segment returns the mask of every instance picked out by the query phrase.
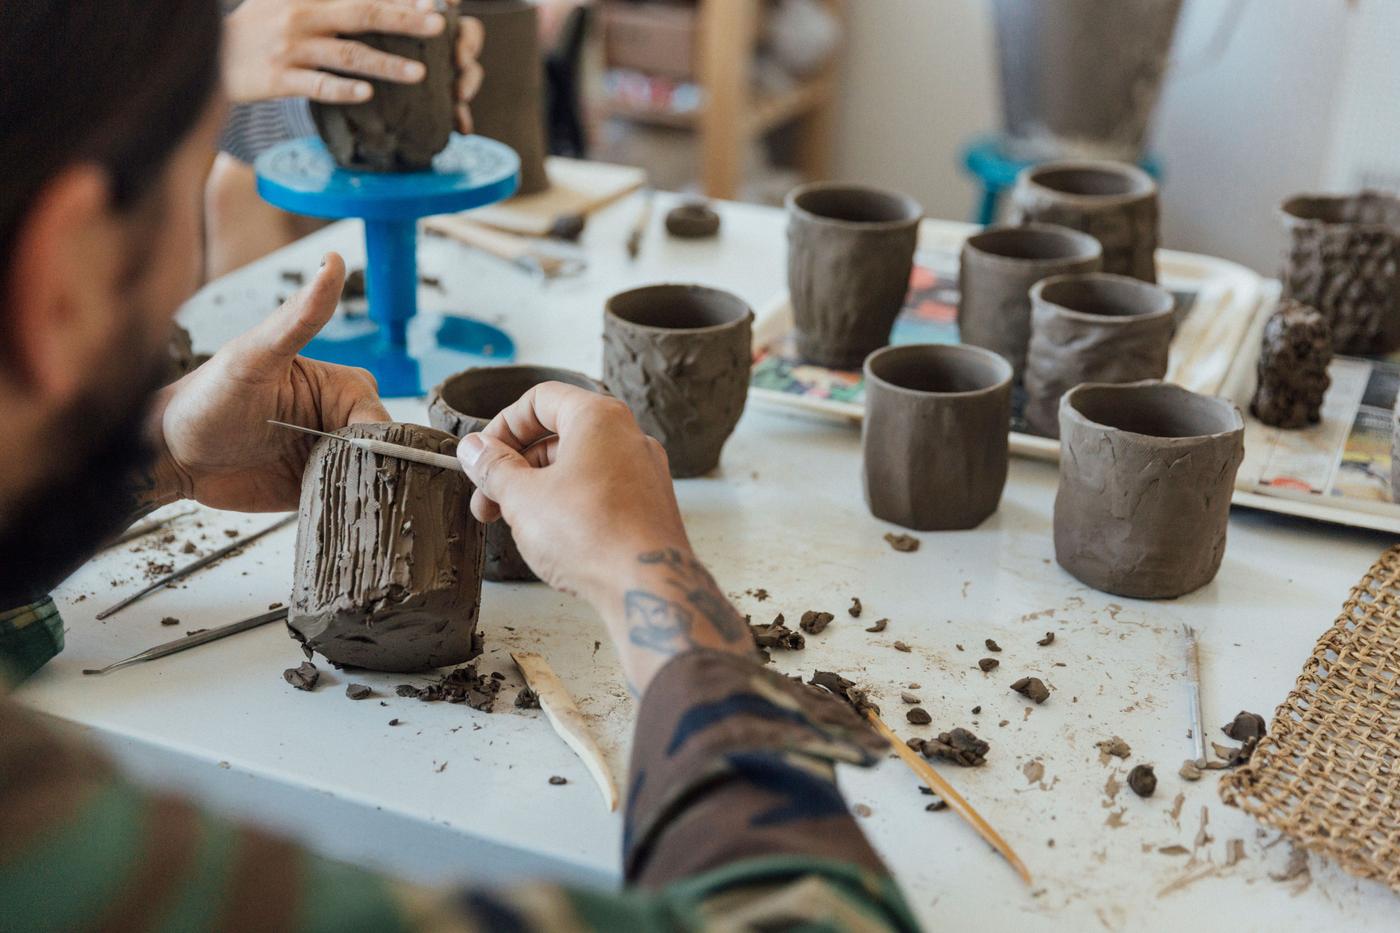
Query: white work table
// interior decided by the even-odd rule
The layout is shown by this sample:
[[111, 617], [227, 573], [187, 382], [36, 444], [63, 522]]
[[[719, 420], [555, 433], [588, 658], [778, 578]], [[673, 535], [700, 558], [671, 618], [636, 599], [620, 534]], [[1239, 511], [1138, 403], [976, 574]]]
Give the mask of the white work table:
[[[1386, 890], [1311, 858], [1312, 880], [1276, 881], [1290, 845], [1218, 799], [1215, 772], [1190, 785], [1175, 773], [1189, 753], [1187, 704], [1180, 680], [1182, 622], [1199, 630], [1207, 738], [1243, 708], [1272, 717], [1314, 643], [1389, 537], [1235, 510], [1224, 564], [1215, 583], [1181, 600], [1143, 603], [1090, 591], [1054, 565], [1050, 520], [1057, 470], [1046, 463], [1014, 461], [999, 512], [976, 531], [923, 535], [916, 554], [892, 552], [862, 502], [858, 429], [748, 408], [713, 476], [676, 483], [694, 546], [740, 609], [759, 622], [818, 608], [837, 618], [801, 652], [774, 655], [782, 671], [837, 670], [871, 688], [898, 733], [924, 736], [963, 725], [992, 743], [983, 768], [938, 767], [1015, 847], [1036, 877], [1030, 889], [952, 812], [928, 813], [913, 776], [899, 761], [842, 773], [847, 798], [870, 813], [860, 820], [928, 928], [1182, 929], [1393, 929], [1400, 902]], [[600, 884], [617, 883], [621, 815], [606, 813], [583, 767], [537, 713], [512, 708], [519, 681], [506, 652], [521, 647], [541, 650], [572, 690], [623, 781], [634, 711], [600, 622], [584, 604], [538, 585], [483, 585], [484, 668], [508, 676], [495, 713], [395, 697], [394, 685], [427, 677], [336, 671], [318, 657], [322, 685], [312, 694], [292, 689], [280, 675], [303, 655], [280, 624], [99, 678], [79, 674], [189, 630], [228, 623], [289, 599], [294, 531], [289, 528], [101, 623], [93, 614], [142, 583], [147, 560], [187, 562], [179, 547], [192, 538], [201, 553], [225, 543], [224, 529], [256, 530], [274, 518], [209, 512], [171, 527], [177, 542], [141, 553], [124, 546], [97, 557], [56, 592], [67, 626], [67, 650], [17, 693], [22, 703], [80, 727], [143, 780], [183, 790], [223, 810], [285, 830], [323, 852], [426, 882], [549, 876]], [[593, 218], [583, 239], [592, 265], [584, 275], [542, 286], [510, 266], [440, 238], [422, 241], [421, 271], [441, 278], [444, 291], [423, 287], [421, 305], [496, 320], [517, 340], [519, 360], [599, 372], [602, 303], [610, 294], [641, 283], [689, 280], [731, 289], [760, 310], [784, 287], [785, 225], [779, 210], [725, 204], [722, 236], [711, 243], [667, 240], [662, 197], [637, 263], [627, 262], [623, 244], [639, 203], [636, 195]], [[360, 226], [345, 221], [206, 287], [180, 315], [206, 351], [254, 323], [291, 289], [281, 271], [313, 272], [324, 250], [340, 250], [353, 267], [364, 262]], [[1104, 784], [1142, 761], [1157, 765], [1157, 795], [1141, 800], [1124, 786], [1111, 801]], [[1036, 708], [1007, 688], [1024, 674], [1040, 675], [1054, 693]], [[899, 693], [911, 683], [934, 719], [929, 727], [908, 726]], [[1130, 759], [1101, 765], [1095, 743], [1118, 734], [1133, 747]], [[988, 637], [1001, 643], [1000, 668], [985, 675], [976, 666]], [[422, 399], [390, 403], [395, 417], [426, 421]], [[374, 686], [376, 697], [354, 703], [343, 691], [352, 680]], [[1226, 866], [1228, 840], [1243, 839], [1245, 860]], [[1022, 769], [1036, 759], [1045, 772], [1033, 783]], [[853, 595], [865, 605], [859, 621], [846, 614]], [[891, 620], [882, 635], [863, 631], [879, 617]], [[1191, 855], [1159, 853], [1178, 844]]]

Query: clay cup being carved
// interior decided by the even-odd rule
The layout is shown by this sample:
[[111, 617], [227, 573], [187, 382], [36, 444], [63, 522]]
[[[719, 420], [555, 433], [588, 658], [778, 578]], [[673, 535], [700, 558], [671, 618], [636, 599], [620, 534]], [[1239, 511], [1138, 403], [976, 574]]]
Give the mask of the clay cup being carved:
[[1283, 298], [1296, 300], [1321, 312], [1330, 324], [1334, 351], [1349, 354], [1378, 354], [1400, 349], [1400, 197], [1377, 192], [1366, 191], [1350, 196], [1300, 195], [1286, 200], [1279, 211], [1290, 240], [1281, 275]]
[[973, 529], [996, 511], [1006, 481], [1013, 373], [1010, 363], [999, 355], [981, 348], [958, 345], [915, 344], [888, 347], [869, 355], [864, 366], [866, 409], [862, 433], [864, 489], [867, 503], [873, 516], [917, 531]]
[[788, 285], [796, 327], [797, 348], [803, 359], [819, 365], [847, 369], [858, 368], [868, 354], [886, 344], [907, 295], [922, 209], [916, 201], [901, 194], [863, 186], [833, 183], [816, 183], [797, 188], [787, 195], [788, 231]]
[[384, 172], [418, 171], [429, 167], [434, 156], [448, 144], [455, 122], [457, 71], [455, 53], [458, 31], [457, 7], [439, 0], [435, 10], [447, 20], [443, 31], [436, 36], [420, 37], [383, 33], [367, 33], [354, 36], [356, 40], [387, 53], [419, 61], [426, 67], [423, 80], [408, 84], [378, 79], [372, 80], [373, 94], [369, 100], [351, 104], [310, 103], [311, 113], [319, 133], [336, 162], [348, 169]]
[[1223, 559], [1231, 497], [1238, 468], [1243, 458], [1244, 421], [1234, 404], [1168, 383], [1146, 381], [1128, 384], [1083, 384], [1068, 392], [1061, 401], [1061, 444], [1059, 485], [1054, 507], [1054, 542], [1057, 562], [1080, 581], [1103, 592], [1134, 598], [1174, 598], [1194, 591], [1213, 580]]
[[[303, 479], [288, 626], [305, 645], [337, 664], [384, 671], [413, 671], [465, 662], [480, 652], [476, 632], [485, 545], [483, 527], [469, 513], [472, 486], [462, 473], [374, 454], [347, 444], [323, 438], [314, 446]], [[372, 438], [448, 454], [455, 453], [456, 438], [445, 432], [413, 424], [356, 424], [335, 433], [347, 436]]]
[[1092, 273], [1052, 277], [1041, 281], [1031, 288], [1032, 320], [1025, 376], [1026, 400], [1025, 417], [1033, 432], [1050, 437], [1059, 436], [1058, 406], [1061, 394], [1083, 382], [1128, 382], [1165, 377], [1174, 326], [1174, 297], [1166, 290], [1126, 276]]
[[752, 353], [752, 311], [744, 301], [727, 292], [702, 286], [669, 284], [639, 288], [614, 295], [606, 305], [604, 327], [604, 381], [609, 391], [628, 405], [644, 431], [665, 447], [673, 478], [697, 477], [717, 467], [723, 446], [743, 413], [747, 395]]
[[[429, 422], [433, 427], [458, 437], [480, 431], [499, 413], [519, 399], [531, 388], [544, 382], [559, 382], [602, 393], [606, 391], [601, 383], [575, 371], [551, 367], [517, 365], [473, 368], [450, 377], [433, 389], [429, 397]], [[484, 578], [490, 581], [534, 581], [538, 579], [519, 552], [509, 527], [503, 519], [486, 526]]]
[[1011, 217], [1013, 223], [1039, 222], [1063, 225], [1094, 236], [1103, 246], [1103, 272], [1128, 275], [1150, 283], [1156, 283], [1155, 254], [1158, 238], [1159, 207], [1157, 185], [1151, 176], [1136, 166], [1121, 162], [1088, 160], [1052, 162], [1030, 167], [1020, 173], [1013, 188]]
[[1029, 292], [1034, 283], [1053, 275], [1094, 272], [1101, 267], [1102, 247], [1094, 237], [1068, 228], [1045, 224], [993, 227], [969, 237], [962, 248], [960, 262], [958, 320], [961, 342], [995, 351], [1010, 361], [1019, 381], [1024, 371], [1031, 328], [1031, 306]]

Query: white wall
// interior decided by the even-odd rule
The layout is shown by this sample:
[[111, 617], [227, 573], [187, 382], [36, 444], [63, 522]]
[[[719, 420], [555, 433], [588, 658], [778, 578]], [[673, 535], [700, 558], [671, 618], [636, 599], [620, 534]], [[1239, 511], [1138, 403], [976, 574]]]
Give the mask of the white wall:
[[[1400, 97], [1400, 15], [1395, 15], [1396, 0], [1246, 0], [1239, 25], [1224, 53], [1215, 61], [1176, 68], [1169, 74], [1158, 112], [1154, 148], [1165, 166], [1163, 244], [1228, 257], [1273, 274], [1281, 242], [1273, 211], [1289, 192], [1318, 188], [1339, 177], [1334, 166], [1342, 88], [1370, 79], [1392, 103]], [[899, 188], [920, 199], [932, 216], [969, 218], [976, 192], [959, 167], [958, 150], [973, 135], [995, 130], [1000, 119], [990, 15], [985, 0], [854, 0], [847, 4], [851, 22], [836, 154], [836, 175]], [[1177, 37], [1177, 55], [1195, 60], [1232, 0], [1188, 0]], [[1353, 32], [1367, 35], [1371, 46], [1390, 51], [1388, 63], [1378, 53], [1367, 57], [1362, 76], [1343, 79]], [[1361, 114], [1357, 132], [1400, 139], [1400, 127], [1370, 125]], [[1368, 15], [1388, 4], [1388, 15]]]

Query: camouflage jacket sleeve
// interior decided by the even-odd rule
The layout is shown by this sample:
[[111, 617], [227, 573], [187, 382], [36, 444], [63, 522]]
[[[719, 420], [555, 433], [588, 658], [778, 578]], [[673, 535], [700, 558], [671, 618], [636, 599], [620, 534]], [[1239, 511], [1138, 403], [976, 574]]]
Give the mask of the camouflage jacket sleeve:
[[0, 697], [0, 931], [76, 928], [318, 930], [619, 930], [791, 927], [840, 930], [915, 929], [914, 922], [892, 881], [848, 814], [834, 782], [835, 762], [869, 763], [879, 744], [847, 708], [741, 659], [706, 651], [680, 656], [656, 677], [643, 703], [634, 750], [625, 833], [626, 890], [620, 893], [577, 890], [549, 884], [444, 892], [411, 886], [309, 855], [287, 842], [210, 816], [187, 803], [147, 794], [123, 781], [93, 752], [51, 736], [33, 717]]

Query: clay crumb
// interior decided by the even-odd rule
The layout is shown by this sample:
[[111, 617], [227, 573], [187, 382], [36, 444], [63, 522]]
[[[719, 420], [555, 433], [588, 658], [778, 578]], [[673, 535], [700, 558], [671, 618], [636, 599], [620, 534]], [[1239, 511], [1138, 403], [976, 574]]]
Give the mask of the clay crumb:
[[1147, 798], [1154, 795], [1157, 784], [1157, 779], [1151, 764], [1139, 764], [1130, 771], [1127, 780], [1128, 786], [1140, 797]]
[[928, 812], [938, 812], [948, 808], [948, 804], [940, 798], [926, 805], [925, 810]]
[[852, 807], [852, 811], [858, 816], [862, 818], [867, 818], [871, 816], [873, 812], [869, 806], [862, 803], [857, 803]]
[[194, 554], [197, 550], [195, 543], [191, 540], [187, 540], [182, 547], [182, 553], [187, 554]]
[[1040, 646], [1047, 646], [1053, 643], [1055, 639], [1055, 632], [1046, 632], [1044, 637], [1036, 642]]
[[237, 538], [240, 533], [237, 529], [224, 529], [223, 532], [224, 535], [229, 538]]
[[990, 652], [997, 653], [1003, 651], [995, 640], [989, 638], [984, 641], [986, 649]]
[[445, 761], [440, 764], [435, 765], [434, 769], [433, 769], [435, 773], [442, 773], [447, 767], [448, 763], [449, 762]]
[[897, 639], [893, 644], [894, 649], [901, 652], [908, 653], [912, 651], [912, 648], [907, 644]]
[[180, 624], [180, 619], [172, 616], [165, 616], [160, 621], [161, 626], [174, 626]]
[[859, 598], [853, 597], [851, 599], [851, 604], [847, 611], [852, 618], [859, 618], [863, 610], [861, 602]]
[[1242, 839], [1235, 838], [1227, 841], [1226, 846], [1226, 866], [1230, 867], [1245, 859], [1244, 844]]
[[919, 696], [907, 691], [905, 691], [900, 693], [901, 700], [907, 704], [915, 705], [921, 702]]
[[747, 591], [747, 594], [751, 596], [757, 601], [761, 602], [769, 599], [770, 595], [768, 591], [764, 588], [756, 588]]
[[1166, 855], [1175, 856], [1188, 855], [1191, 851], [1184, 846], [1177, 844], [1166, 846], [1157, 848], [1158, 853]]
[[772, 622], [766, 625], [749, 625], [750, 633], [755, 645], [765, 657], [765, 661], [769, 660], [767, 653], [768, 649], [781, 650], [802, 650], [805, 646], [805, 638], [802, 634], [787, 627], [784, 616], [779, 612]]
[[1231, 722], [1222, 727], [1222, 732], [1230, 738], [1243, 743], [1256, 742], [1265, 735], [1267, 727], [1264, 718], [1258, 714], [1242, 710]]
[[1033, 677], [1022, 677], [1011, 685], [1010, 689], [1033, 701], [1037, 704], [1042, 704], [1049, 696], [1049, 690], [1039, 678]]
[[1026, 779], [1028, 784], [1035, 784], [1039, 782], [1043, 779], [1045, 770], [1043, 762], [1039, 759], [1034, 759], [1025, 763], [1022, 767], [1022, 772]]
[[1110, 757], [1125, 759], [1129, 757], [1131, 753], [1130, 745], [1118, 736], [1114, 736], [1109, 739], [1100, 741], [1096, 743], [1099, 753], [1100, 764], [1107, 764]]
[[974, 767], [983, 764], [991, 746], [968, 730], [959, 727], [947, 732], [941, 733], [935, 738], [922, 741], [919, 749], [926, 759], [936, 757], [947, 760], [964, 767]]
[[860, 714], [871, 711], [878, 715], [880, 710], [869, 698], [868, 692], [858, 687], [855, 683], [834, 672], [824, 671], [814, 671], [812, 677], [806, 684], [845, 701]]
[[273, 602], [268, 605], [268, 611], [273, 611], [282, 608], [284, 604], [280, 602]]
[[395, 694], [401, 697], [414, 697], [425, 702], [445, 701], [451, 703], [465, 703], [473, 709], [484, 712], [491, 712], [497, 695], [501, 687], [502, 679], [494, 674], [485, 676], [478, 672], [476, 664], [472, 663], [454, 669], [434, 682], [420, 688], [410, 684], [399, 684]]
[[985, 673], [989, 672], [999, 667], [1000, 661], [994, 658], [983, 658], [978, 661], [979, 668]]
[[373, 690], [368, 685], [352, 683], [347, 686], [346, 691], [346, 695], [349, 699], [358, 701], [368, 698], [373, 694]]
[[832, 613], [810, 610], [803, 613], [798, 625], [802, 631], [812, 635], [820, 634], [833, 621], [834, 617]]
[[928, 725], [932, 720], [931, 715], [921, 707], [916, 706], [907, 711], [906, 718], [911, 724], [918, 725]]
[[522, 709], [540, 709], [541, 705], [538, 695], [531, 687], [525, 686], [520, 689], [514, 700], [514, 707]]
[[982, 705], [978, 705], [971, 708], [971, 713], [975, 715], [980, 714], [982, 710]]
[[1202, 776], [1202, 772], [1196, 761], [1191, 759], [1186, 759], [1183, 763], [1178, 773], [1183, 780], [1190, 781], [1199, 781]]
[[866, 632], [871, 633], [879, 633], [885, 631], [889, 621], [887, 618], [882, 618], [878, 620], [871, 626], [865, 629]]
[[302, 272], [297, 270], [282, 270], [279, 277], [284, 281], [299, 286], [304, 283], [304, 276]]
[[402, 724], [401, 720], [397, 718], [392, 718], [394, 719], [389, 720], [388, 725], [392, 727], [396, 727]]
[[548, 784], [555, 786], [559, 786], [566, 785], [568, 782], [567, 778], [557, 775], [553, 775], [548, 778]]
[[312, 691], [316, 685], [319, 678], [319, 672], [315, 665], [308, 661], [303, 661], [299, 667], [284, 670], [283, 677], [286, 682], [299, 690]]
[[912, 682], [907, 685], [907, 689], [913, 690], [917, 690], [922, 689], [922, 685], [920, 683]]
[[891, 548], [898, 552], [909, 553], [917, 551], [921, 545], [919, 539], [909, 535], [903, 534], [885, 533], [884, 540], [889, 544]]

